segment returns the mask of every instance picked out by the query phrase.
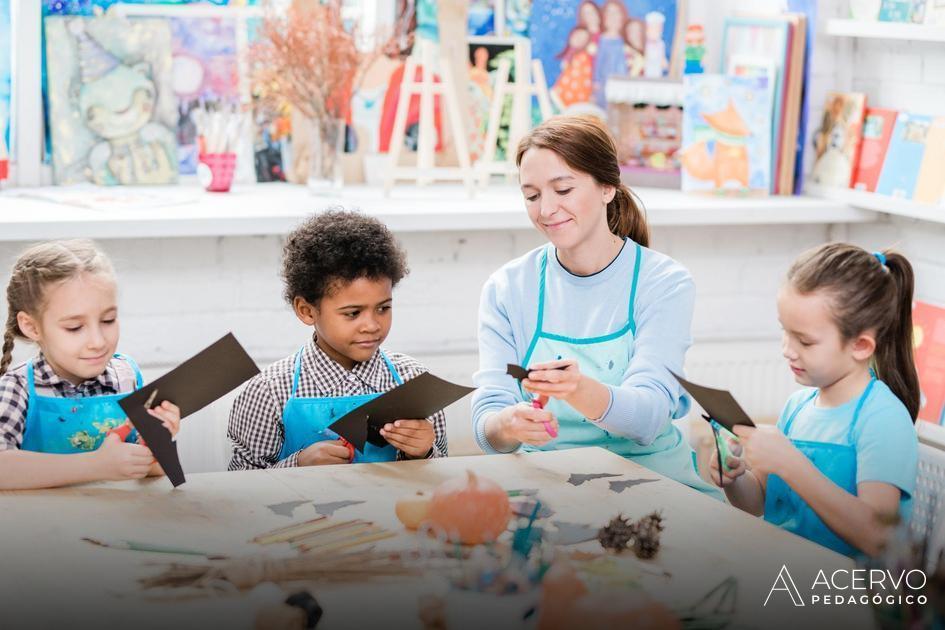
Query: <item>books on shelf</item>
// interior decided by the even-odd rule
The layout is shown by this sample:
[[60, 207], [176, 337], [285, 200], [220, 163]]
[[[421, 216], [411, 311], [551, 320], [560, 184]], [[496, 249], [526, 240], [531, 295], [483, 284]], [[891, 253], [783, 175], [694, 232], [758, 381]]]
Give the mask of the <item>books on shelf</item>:
[[854, 189], [870, 192], [875, 192], [886, 153], [892, 134], [897, 115], [896, 110], [877, 108], [866, 108], [859, 158], [854, 172], [853, 185]]
[[877, 186], [878, 193], [911, 200], [914, 194], [920, 168], [925, 152], [927, 135], [933, 118], [929, 116], [900, 112], [897, 119]]
[[925, 144], [925, 152], [920, 166], [913, 199], [917, 202], [931, 204], [940, 203], [945, 193], [945, 115], [933, 119], [928, 129]]
[[[830, 93], [825, 107], [824, 122], [813, 138], [818, 158], [812, 170], [811, 179], [813, 183], [836, 188], [851, 188], [858, 191], [889, 196], [927, 206], [942, 206], [945, 210], [945, 116], [931, 116], [882, 108], [865, 108], [857, 158], [853, 161], [852, 180], [844, 184], [846, 158], [836, 153], [831, 156], [829, 148], [822, 150], [823, 144], [842, 145], [840, 129], [832, 121], [843, 108], [837, 94]], [[856, 107], [861, 105], [857, 98]]]
[[811, 181], [816, 184], [832, 186], [850, 187], [854, 173], [862, 136], [862, 123], [865, 110], [866, 95], [859, 93], [828, 92], [821, 124], [813, 137], [815, 160], [811, 174]]
[[807, 41], [807, 16], [803, 13], [786, 13], [778, 16], [749, 17], [744, 16], [725, 18], [721, 58], [723, 70], [734, 76], [770, 76], [773, 109], [770, 122], [769, 192], [780, 194], [793, 194], [796, 166], [804, 143], [798, 141], [805, 77], [805, 53]]
[[878, 2], [874, 0], [849, 0], [850, 16], [853, 20], [891, 22], [909, 24], [923, 24], [937, 26], [945, 26], [945, 0], [882, 0]]

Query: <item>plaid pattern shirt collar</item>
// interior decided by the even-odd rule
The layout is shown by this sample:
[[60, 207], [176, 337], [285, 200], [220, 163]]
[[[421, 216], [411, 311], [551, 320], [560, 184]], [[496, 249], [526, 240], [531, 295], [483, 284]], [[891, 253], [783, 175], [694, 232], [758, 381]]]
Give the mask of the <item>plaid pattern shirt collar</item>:
[[75, 386], [69, 381], [60, 377], [53, 369], [41, 352], [33, 361], [35, 386], [54, 389], [60, 396], [65, 397], [100, 395], [119, 393], [119, 383], [116, 372], [109, 363], [103, 373], [92, 379], [88, 379]]
[[349, 383], [357, 381], [375, 391], [382, 391], [391, 377], [387, 365], [378, 348], [367, 361], [356, 363], [350, 371], [327, 355], [315, 342], [314, 334], [302, 351], [302, 366], [303, 372], [307, 373], [311, 381], [319, 384], [319, 390], [323, 389], [327, 392], [343, 392], [350, 389]]

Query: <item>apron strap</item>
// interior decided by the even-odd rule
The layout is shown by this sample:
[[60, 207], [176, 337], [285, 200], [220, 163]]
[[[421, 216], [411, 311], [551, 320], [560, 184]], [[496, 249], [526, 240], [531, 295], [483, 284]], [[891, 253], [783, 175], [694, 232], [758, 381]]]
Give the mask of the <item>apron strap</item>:
[[30, 399], [34, 398], [36, 394], [35, 385], [34, 368], [33, 361], [32, 359], [28, 362], [26, 371], [27, 387], [28, 395]]
[[548, 247], [543, 249], [540, 259], [538, 295], [538, 306], [535, 329], [530, 343], [526, 351], [524, 360], [526, 363], [533, 352], [542, 331], [545, 291], [547, 263], [548, 257]]
[[628, 324], [635, 337], [636, 335], [636, 328], [634, 315], [635, 299], [641, 265], [642, 253], [642, 247], [637, 242], [636, 245], [635, 259], [631, 290], [628, 307]]
[[398, 372], [396, 368], [385, 353], [379, 349], [379, 352], [389, 371], [391, 375], [395, 382], [398, 386], [403, 384], [403, 381]]
[[800, 411], [810, 402], [816, 397], [820, 390], [815, 388], [815, 390], [805, 399], [801, 403], [792, 413], [785, 425], [784, 430], [784, 435], [790, 437], [790, 430], [794, 420]]
[[295, 398], [300, 378], [301, 370], [301, 361], [302, 349], [300, 349], [295, 356], [292, 386], [290, 394], [290, 398]]
[[[113, 357], [124, 361], [130, 365], [135, 374], [135, 389], [140, 389], [143, 384], [143, 376], [137, 363], [130, 356], [119, 353], [115, 353]], [[120, 384], [120, 378], [119, 380], [119, 386]]]
[[867, 400], [872, 390], [874, 385], [877, 381], [871, 369], [871, 378], [863, 393], [860, 397], [855, 408], [847, 438], [847, 442], [850, 444], [854, 444], [854, 431], [858, 422], [860, 411]]

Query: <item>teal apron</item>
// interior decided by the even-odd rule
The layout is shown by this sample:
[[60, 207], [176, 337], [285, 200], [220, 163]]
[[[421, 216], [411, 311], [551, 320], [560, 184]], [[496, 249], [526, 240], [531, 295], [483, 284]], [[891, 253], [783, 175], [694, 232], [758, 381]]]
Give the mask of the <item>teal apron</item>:
[[[23, 440], [21, 448], [29, 451], [60, 454], [71, 454], [92, 451], [99, 447], [108, 431], [125, 423], [128, 417], [118, 403], [127, 393], [70, 398], [39, 395], [36, 391], [33, 362], [29, 362], [26, 374], [29, 400]], [[135, 371], [135, 388], [141, 388], [142, 376], [137, 364], [129, 357], [115, 353], [114, 358], [124, 359]], [[134, 442], [137, 438], [137, 432], [133, 430], [125, 441]]]
[[[769, 474], [767, 478], [764, 514], [765, 520], [839, 553], [849, 556], [859, 555], [859, 551], [836, 535], [821, 519], [811, 507], [778, 475]], [[798, 440], [791, 441], [821, 473], [842, 489], [853, 495], [857, 495], [856, 473], [857, 469], [857, 455], [854, 443], [854, 431], [860, 412], [877, 380], [873, 377], [858, 400], [853, 413], [845, 444]], [[817, 396], [816, 390], [799, 405], [791, 415], [784, 426], [784, 433], [790, 439], [790, 431], [795, 418], [801, 410]]]
[[[297, 397], [297, 393], [301, 370], [301, 349], [295, 357], [293, 382], [290, 396], [284, 407], [282, 417], [285, 433], [283, 446], [279, 456], [281, 460], [319, 441], [339, 439], [339, 435], [328, 428], [333, 423], [350, 411], [376, 398], [380, 393], [340, 397]], [[397, 450], [390, 444], [380, 448], [366, 441], [363, 452], [355, 450], [353, 463], [372, 462], [387, 462], [396, 460]], [[396, 369], [385, 354], [380, 350], [381, 356], [397, 385], [403, 383]]]
[[[525, 444], [525, 450], [561, 450], [583, 447], [601, 447], [649, 468], [654, 471], [721, 500], [722, 491], [703, 480], [696, 472], [694, 452], [673, 422], [651, 444], [643, 445], [625, 437], [614, 435], [585, 417], [565, 402], [552, 398], [545, 407], [559, 420], [559, 436], [541, 448]], [[604, 336], [589, 338], [574, 338], [548, 332], [543, 327], [547, 265], [550, 246], [543, 251], [540, 259], [538, 312], [535, 332], [522, 362], [523, 366], [566, 358], [577, 360], [581, 373], [606, 385], [620, 386], [633, 354], [635, 330], [634, 305], [643, 251], [636, 243], [635, 260], [628, 309], [628, 322], [620, 330]], [[685, 400], [678, 410], [680, 418], [689, 407]], [[529, 396], [522, 390], [523, 397], [528, 400]]]

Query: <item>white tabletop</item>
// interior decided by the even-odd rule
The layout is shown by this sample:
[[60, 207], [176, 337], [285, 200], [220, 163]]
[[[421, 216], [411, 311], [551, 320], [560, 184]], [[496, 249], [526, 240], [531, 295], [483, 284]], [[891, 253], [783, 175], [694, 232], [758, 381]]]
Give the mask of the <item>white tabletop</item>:
[[[851, 560], [706, 496], [600, 448], [528, 454], [463, 457], [421, 461], [188, 475], [187, 483], [174, 490], [166, 479], [95, 484], [47, 491], [1, 492], [0, 618], [5, 628], [28, 622], [35, 627], [82, 627], [109, 618], [111, 627], [197, 627], [252, 627], [252, 603], [238, 593], [222, 599], [154, 601], [158, 594], [140, 589], [137, 579], [158, 574], [170, 562], [195, 563], [194, 557], [100, 548], [84, 542], [80, 538], [129, 539], [235, 555], [260, 553], [262, 548], [248, 541], [259, 534], [316, 517], [312, 502], [364, 501], [334, 513], [340, 519], [365, 518], [398, 534], [377, 544], [389, 550], [417, 549], [419, 538], [402, 527], [393, 513], [396, 500], [473, 470], [509, 489], [537, 489], [539, 498], [556, 512], [551, 519], [600, 526], [620, 512], [633, 520], [659, 509], [665, 518], [661, 549], [653, 560], [640, 561], [630, 553], [619, 556], [625, 572], [649, 595], [675, 609], [690, 605], [729, 576], [738, 581], [733, 624], [742, 627], [872, 627], [869, 608], [840, 606], [795, 608], [784, 592], [764, 602], [783, 564], [787, 565], [799, 589], [808, 594], [817, 572], [853, 569]], [[429, 592], [442, 594], [449, 589], [443, 576], [428, 575], [423, 578], [343, 587], [312, 583], [309, 587], [326, 609], [321, 628], [374, 627], [380, 618], [398, 628], [420, 627], [417, 611], [418, 595]], [[612, 473], [616, 479], [653, 479], [616, 493], [609, 488], [610, 479], [595, 479], [575, 486], [567, 482], [571, 473]], [[280, 515], [266, 506], [291, 501], [302, 501], [291, 516]], [[597, 540], [560, 549], [601, 553]]]

